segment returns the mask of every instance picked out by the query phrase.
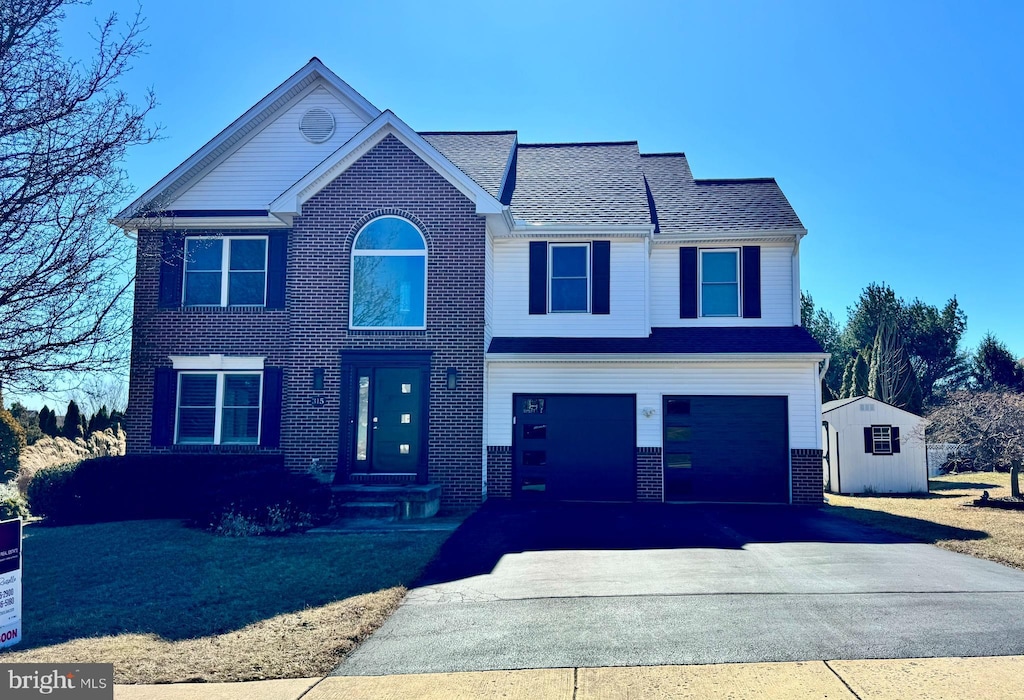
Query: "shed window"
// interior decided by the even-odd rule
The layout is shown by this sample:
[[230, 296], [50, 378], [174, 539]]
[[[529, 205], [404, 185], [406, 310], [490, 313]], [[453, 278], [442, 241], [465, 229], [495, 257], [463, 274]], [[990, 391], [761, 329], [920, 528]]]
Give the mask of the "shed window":
[[891, 426], [872, 426], [872, 453], [885, 455], [892, 454], [892, 435]]

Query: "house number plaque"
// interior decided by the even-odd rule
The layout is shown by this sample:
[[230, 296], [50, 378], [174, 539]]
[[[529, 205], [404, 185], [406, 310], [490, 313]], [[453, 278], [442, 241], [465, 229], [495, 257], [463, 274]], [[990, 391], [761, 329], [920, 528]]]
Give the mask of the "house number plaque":
[[323, 396], [315, 396], [311, 398], [311, 405], [315, 407], [324, 407], [326, 403], [326, 398]]

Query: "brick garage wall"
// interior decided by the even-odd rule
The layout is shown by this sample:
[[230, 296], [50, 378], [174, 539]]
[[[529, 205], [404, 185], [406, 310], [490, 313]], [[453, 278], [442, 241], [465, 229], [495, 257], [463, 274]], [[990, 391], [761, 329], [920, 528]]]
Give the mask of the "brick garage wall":
[[663, 486], [663, 472], [662, 447], [636, 447], [637, 471], [637, 501], [653, 501], [660, 502], [664, 501]]
[[[484, 300], [485, 223], [473, 203], [393, 136], [387, 136], [329, 185], [304, 204], [302, 216], [295, 219], [289, 249], [287, 292], [290, 330], [285, 378], [282, 441], [287, 466], [306, 469], [314, 459], [330, 474], [338, 467], [341, 364], [345, 351], [431, 351], [429, 461], [429, 481], [442, 485], [442, 503], [446, 506], [472, 505], [482, 500]], [[348, 329], [350, 264], [353, 240], [363, 224], [382, 213], [405, 216], [418, 226], [428, 240], [426, 331], [352, 331]], [[325, 368], [325, 391], [312, 391], [312, 368]], [[446, 372], [451, 366], [460, 372], [456, 390], [447, 389]], [[324, 396], [327, 405], [315, 409], [310, 406], [313, 395]]]
[[512, 458], [510, 446], [487, 446], [487, 486], [488, 498], [503, 499], [511, 499], [511, 478]]
[[792, 478], [792, 502], [796, 505], [820, 505], [823, 501], [823, 474], [822, 459], [823, 451], [819, 449], [791, 449]]
[[[257, 308], [158, 308], [163, 231], [142, 230], [138, 233], [129, 401], [126, 414], [127, 451], [134, 454], [177, 451], [194, 453], [198, 451], [249, 452], [261, 449], [250, 446], [222, 447], [152, 447], [150, 443], [155, 368], [172, 366], [168, 356], [221, 354], [241, 356], [264, 356], [266, 366], [285, 366], [288, 348], [286, 311]], [[266, 234], [260, 230], [215, 231], [195, 229], [186, 231], [188, 235], [249, 234]]]
[[[416, 350], [432, 352], [430, 381], [429, 478], [442, 486], [442, 503], [447, 506], [473, 505], [482, 500], [483, 383], [485, 256], [485, 220], [476, 214], [474, 204], [392, 135], [385, 138], [305, 204], [288, 235], [287, 310], [158, 309], [161, 231], [139, 232], [130, 401], [126, 418], [130, 452], [191, 451], [180, 447], [154, 448], [150, 446], [154, 369], [170, 366], [169, 355], [227, 354], [265, 356], [267, 365], [284, 367], [281, 447], [288, 467], [302, 471], [316, 463], [325, 479], [333, 477], [338, 464], [341, 362], [345, 350], [372, 351]], [[428, 249], [427, 329], [423, 331], [352, 331], [348, 330], [351, 245], [359, 228], [374, 216], [388, 213], [408, 217], [425, 233]], [[312, 390], [313, 368], [325, 369], [324, 391]], [[458, 388], [448, 391], [446, 373], [450, 366], [459, 371]], [[323, 396], [326, 406], [311, 407], [313, 396]], [[237, 451], [231, 448], [209, 447], [203, 451]]]

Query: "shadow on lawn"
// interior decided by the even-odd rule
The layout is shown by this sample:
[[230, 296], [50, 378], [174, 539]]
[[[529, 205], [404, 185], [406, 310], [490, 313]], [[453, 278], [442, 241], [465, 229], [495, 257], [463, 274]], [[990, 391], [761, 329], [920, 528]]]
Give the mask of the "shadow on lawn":
[[178, 521], [118, 521], [93, 525], [27, 529], [24, 550], [24, 615], [25, 641], [15, 649], [33, 648], [74, 639], [131, 633], [151, 633], [170, 641], [227, 633], [282, 614], [296, 612], [367, 593], [410, 583], [437, 551], [445, 533], [391, 533], [387, 535], [296, 535], [280, 537], [225, 538], [185, 527]]
[[[747, 544], [776, 542], [903, 543], [917, 541], [913, 534], [881, 530], [830, 514], [828, 509], [797, 508], [786, 506], [668, 504], [622, 504], [570, 503], [527, 505], [491, 501], [473, 514], [446, 542], [415, 585], [431, 585], [489, 573], [504, 555], [517, 552], [552, 550], [625, 550], [690, 548], [741, 549]], [[942, 538], [976, 539], [987, 534], [948, 527]]]
[[931, 480], [929, 484], [930, 491], [979, 490], [1000, 488], [1002, 486], [998, 484], [975, 482], [954, 482]]
[[830, 505], [825, 507], [825, 512], [861, 524], [879, 528], [914, 541], [929, 543], [933, 544], [943, 540], [954, 540], [965, 541], [986, 539], [991, 536], [987, 532], [946, 525], [932, 521], [889, 513], [872, 509]]

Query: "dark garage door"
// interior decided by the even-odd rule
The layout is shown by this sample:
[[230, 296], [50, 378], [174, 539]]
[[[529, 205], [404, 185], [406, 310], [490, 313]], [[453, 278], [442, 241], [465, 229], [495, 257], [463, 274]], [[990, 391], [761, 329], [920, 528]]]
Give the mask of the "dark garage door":
[[788, 410], [786, 397], [712, 396], [665, 396], [664, 401], [664, 449], [665, 499], [671, 501], [766, 502], [787, 503], [789, 498]]
[[514, 395], [513, 482], [516, 497], [555, 500], [634, 501], [636, 493], [635, 456], [635, 395], [529, 395]]

